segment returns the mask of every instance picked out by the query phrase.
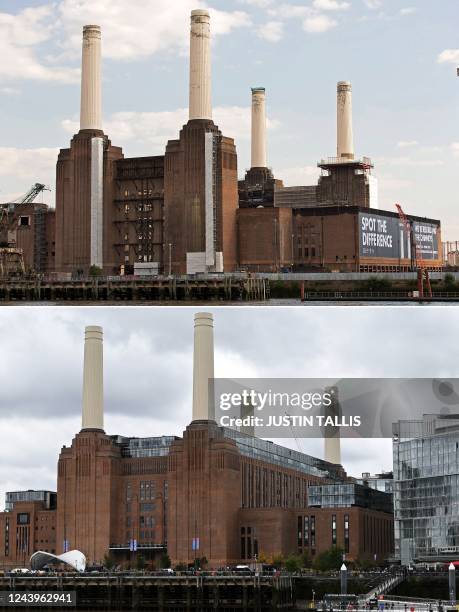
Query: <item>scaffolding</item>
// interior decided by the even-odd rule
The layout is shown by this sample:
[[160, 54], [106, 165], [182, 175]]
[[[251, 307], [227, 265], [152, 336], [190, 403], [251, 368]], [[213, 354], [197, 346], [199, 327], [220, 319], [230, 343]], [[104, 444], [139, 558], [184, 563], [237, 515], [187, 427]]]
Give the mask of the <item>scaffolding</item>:
[[10, 278], [16, 276], [23, 276], [25, 273], [25, 269], [22, 249], [8, 248], [0, 248], [0, 278]]

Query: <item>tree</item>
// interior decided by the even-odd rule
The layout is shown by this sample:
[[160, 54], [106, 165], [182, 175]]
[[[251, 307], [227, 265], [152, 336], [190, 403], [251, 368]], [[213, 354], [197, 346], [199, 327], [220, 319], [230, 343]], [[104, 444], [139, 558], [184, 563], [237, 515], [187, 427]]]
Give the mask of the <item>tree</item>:
[[260, 551], [258, 555], [258, 562], [263, 564], [267, 564], [268, 562], [268, 558], [266, 554], [262, 551]]
[[184, 562], [182, 561], [178, 563], [177, 564], [174, 569], [176, 570], [174, 571], [186, 571], [188, 568], [187, 564]]
[[272, 565], [278, 569], [282, 567], [284, 561], [283, 557], [281, 553], [274, 553], [272, 557]]
[[456, 288], [456, 283], [453, 274], [449, 273], [448, 273], [446, 274], [445, 274], [443, 282], [444, 282], [444, 285], [447, 290], [451, 291]]
[[343, 562], [343, 551], [340, 547], [333, 546], [333, 547], [319, 554], [316, 558], [314, 562], [314, 568], [320, 571], [327, 571], [336, 570], [340, 568]]
[[92, 277], [98, 277], [102, 275], [102, 268], [99, 267], [95, 265], [92, 265], [89, 270], [89, 276]]
[[143, 555], [138, 555], [136, 556], [135, 565], [135, 569], [140, 570], [146, 569], [145, 568], [146, 564], [145, 559]]
[[104, 555], [103, 564], [106, 569], [109, 570], [113, 569], [113, 568], [115, 565], [115, 561], [109, 552]]
[[286, 559], [284, 564], [287, 571], [291, 573], [298, 572], [301, 567], [301, 558], [296, 555], [290, 554]]
[[300, 557], [301, 567], [306, 568], [312, 567], [311, 566], [311, 559], [309, 553], [306, 551], [304, 551]]
[[160, 567], [163, 568], [170, 568], [171, 566], [171, 560], [170, 558], [166, 552], [165, 552], [161, 555], [160, 562]]

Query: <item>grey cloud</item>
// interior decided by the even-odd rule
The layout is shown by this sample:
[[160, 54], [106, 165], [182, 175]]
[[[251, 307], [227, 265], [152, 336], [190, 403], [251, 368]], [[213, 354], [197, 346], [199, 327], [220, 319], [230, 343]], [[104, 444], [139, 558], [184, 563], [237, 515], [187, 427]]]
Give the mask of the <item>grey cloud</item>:
[[[102, 324], [105, 334], [105, 395], [107, 432], [141, 436], [172, 433], [179, 436], [191, 418], [193, 315], [197, 310], [209, 310], [215, 313], [216, 375], [222, 377], [249, 375], [256, 377], [455, 377], [458, 354], [459, 311], [455, 308], [316, 308], [312, 307], [276, 308], [249, 307], [191, 308], [76, 308], [1, 308], [0, 316], [0, 497], [7, 488], [51, 486], [54, 481], [58, 451], [63, 444], [69, 444], [80, 423], [84, 325]], [[390, 444], [362, 441], [358, 445], [342, 442], [345, 468], [353, 475], [391, 467]], [[321, 441], [285, 439], [282, 443], [312, 454], [322, 455]]]

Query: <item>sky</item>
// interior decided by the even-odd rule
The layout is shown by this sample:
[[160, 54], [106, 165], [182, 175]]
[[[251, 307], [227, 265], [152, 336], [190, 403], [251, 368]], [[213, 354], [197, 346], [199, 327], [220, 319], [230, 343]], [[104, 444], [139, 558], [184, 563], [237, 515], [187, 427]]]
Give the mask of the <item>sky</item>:
[[393, 210], [396, 201], [409, 213], [441, 219], [444, 239], [459, 239], [457, 175], [459, 170], [459, 84], [455, 67], [459, 65], [458, 0], [302, 0], [295, 2], [272, 0], [86, 0], [0, 0], [0, 201], [7, 201], [25, 193], [35, 181], [49, 184], [52, 191], [44, 193], [44, 201], [54, 205], [54, 174], [58, 149], [68, 146], [72, 134], [78, 130], [81, 27], [88, 23], [98, 23], [103, 29], [104, 127], [113, 144], [122, 146], [126, 156], [163, 154], [166, 140], [176, 137], [187, 117], [189, 13], [192, 8], [205, 7], [211, 9], [214, 119], [226, 136], [235, 137], [241, 178], [250, 161], [250, 87], [265, 86], [267, 93], [268, 123], [268, 161], [276, 176], [288, 185], [316, 183], [319, 159], [336, 154], [335, 94], [338, 80], [351, 80], [353, 87], [355, 153], [372, 157], [380, 189], [380, 208]]
[[[167, 434], [180, 435], [191, 420], [193, 319], [196, 308], [88, 307], [9, 308], [0, 309], [0, 508], [4, 507], [4, 491], [28, 489], [55, 489], [58, 454], [63, 445], [70, 446], [73, 436], [81, 429], [81, 411], [84, 329], [85, 325], [102, 325], [104, 329], [105, 411], [105, 429], [106, 433], [142, 437]], [[215, 378], [380, 378], [456, 378], [459, 359], [459, 317], [457, 307], [404, 308], [236, 307], [206, 308], [215, 315]], [[358, 476], [363, 472], [375, 473], [392, 468], [392, 440], [342, 440], [342, 462], [349, 475]], [[323, 441], [318, 439], [288, 439], [277, 442], [314, 456], [323, 457]]]

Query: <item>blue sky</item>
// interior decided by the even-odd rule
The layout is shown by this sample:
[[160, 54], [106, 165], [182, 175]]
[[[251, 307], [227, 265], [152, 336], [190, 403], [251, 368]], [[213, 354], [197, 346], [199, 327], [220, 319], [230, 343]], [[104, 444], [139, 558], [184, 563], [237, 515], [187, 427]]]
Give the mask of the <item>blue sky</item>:
[[[266, 86], [269, 119], [268, 158], [276, 176], [289, 184], [313, 184], [317, 178], [317, 160], [335, 153], [335, 92], [337, 80], [353, 81], [355, 153], [373, 158], [380, 189], [380, 207], [393, 210], [398, 200], [408, 212], [442, 219], [447, 240], [459, 239], [458, 199], [459, 149], [459, 80], [455, 73], [459, 60], [459, 0], [313, 0], [281, 3], [268, 0], [173, 0], [0, 0], [0, 189], [0, 201], [22, 194], [35, 180], [53, 184], [57, 148], [67, 146], [72, 134], [78, 129], [80, 38], [83, 23], [98, 23], [103, 27], [105, 129], [114, 144], [123, 146], [126, 156], [162, 154], [166, 140], [175, 137], [186, 118], [188, 82], [188, 26], [190, 9], [205, 5], [212, 9], [213, 51], [213, 92], [214, 118], [226, 135], [236, 137], [241, 176], [249, 163], [250, 86]], [[45, 195], [45, 201], [54, 203], [54, 191]]]

